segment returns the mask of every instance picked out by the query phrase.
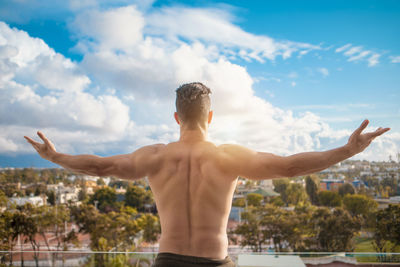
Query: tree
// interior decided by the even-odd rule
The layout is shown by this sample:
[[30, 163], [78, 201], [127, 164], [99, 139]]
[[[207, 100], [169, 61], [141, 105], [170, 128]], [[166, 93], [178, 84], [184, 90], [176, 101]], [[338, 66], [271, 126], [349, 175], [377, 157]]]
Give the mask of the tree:
[[[9, 262], [9, 266], [12, 266], [12, 253], [14, 246], [13, 238], [14, 236], [14, 230], [12, 226], [13, 215], [14, 214], [7, 210], [0, 214], [0, 249], [3, 251], [10, 251]], [[5, 265], [6, 259], [7, 258], [3, 257], [1, 259], [1, 263]]]
[[357, 232], [361, 229], [361, 223], [358, 217], [353, 217], [345, 210], [341, 208], [337, 208], [332, 211], [327, 208], [319, 208], [314, 212], [310, 221], [310, 225], [312, 228], [314, 233], [309, 241], [310, 248], [315, 251], [325, 251], [329, 252], [346, 251], [350, 251], [354, 250], [353, 238]]
[[274, 190], [279, 193], [281, 198], [283, 202], [287, 205], [288, 201], [287, 200], [287, 196], [286, 191], [289, 186], [289, 179], [285, 178], [283, 179], [275, 179], [273, 180]]
[[338, 193], [330, 191], [320, 191], [318, 194], [318, 201], [320, 205], [330, 207], [336, 207], [341, 206], [342, 202], [342, 201]]
[[47, 196], [47, 201], [49, 204], [54, 206], [56, 203], [56, 196], [54, 190], [49, 190], [49, 192], [48, 190], [46, 194]]
[[318, 186], [314, 179], [310, 176], [307, 176], [306, 179], [306, 191], [310, 201], [313, 205], [318, 205]]
[[293, 248], [296, 248], [298, 244], [297, 240], [299, 241], [301, 239], [299, 230], [298, 225], [298, 220], [295, 215], [293, 211], [288, 211], [272, 205], [265, 205], [258, 210], [261, 214], [261, 224], [263, 236], [268, 239], [272, 239], [275, 251], [280, 252], [283, 250], [283, 246], [285, 243], [293, 245]]
[[374, 231], [373, 242], [374, 249], [378, 252], [382, 253], [387, 252], [387, 250], [394, 252], [396, 246], [400, 245], [400, 205], [389, 205], [388, 207], [382, 210], [378, 210], [376, 213], [376, 222]]
[[343, 197], [347, 194], [351, 194], [349, 195], [355, 194], [355, 190], [352, 184], [348, 183], [344, 183], [344, 184], [339, 186], [338, 192], [341, 197]]
[[307, 195], [302, 185], [300, 184], [294, 183], [290, 183], [288, 179], [284, 178], [286, 179], [279, 179], [273, 180], [274, 188], [275, 186], [275, 191], [279, 193], [282, 201], [284, 202], [286, 206], [293, 205], [300, 205], [304, 204], [307, 200]]
[[243, 221], [231, 234], [231, 239], [236, 243], [236, 236], [241, 236], [239, 243], [242, 247], [249, 246], [253, 252], [262, 252], [262, 247], [268, 243], [268, 238], [264, 234], [261, 227], [261, 215], [255, 208], [251, 207], [248, 211], [244, 212], [241, 214]]
[[143, 214], [138, 220], [138, 223], [141, 229], [143, 229], [143, 235], [142, 237], [145, 242], [152, 243], [156, 242], [158, 239], [158, 237], [161, 232], [161, 228], [160, 224], [159, 219], [157, 216], [153, 215], [150, 213], [145, 213], [147, 214]]
[[[44, 206], [38, 207], [31, 211], [31, 216], [34, 218], [37, 225], [37, 232], [43, 239], [48, 250], [52, 250], [50, 242], [50, 238], [52, 240], [52, 244], [56, 246], [56, 251], [63, 250], [67, 250], [67, 244], [71, 243], [77, 245], [79, 242], [75, 230], [68, 231], [67, 227], [67, 223], [71, 221], [71, 214], [69, 208], [63, 205], [56, 205], [54, 206]], [[56, 266], [56, 260], [59, 253], [55, 252], [51, 254], [51, 260], [52, 266]], [[35, 239], [31, 241], [32, 246], [38, 246]], [[49, 237], [48, 233], [52, 233], [51, 237]], [[63, 256], [64, 259], [64, 253]]]
[[343, 203], [345, 208], [349, 211], [351, 215], [355, 216], [360, 215], [364, 218], [367, 218], [369, 214], [374, 212], [377, 209], [378, 205], [374, 200], [364, 195], [355, 194], [353, 195], [347, 194], [343, 199]]
[[139, 211], [144, 211], [146, 205], [153, 204], [153, 200], [152, 196], [151, 191], [147, 191], [143, 188], [139, 186], [131, 185], [133, 186], [129, 186], [125, 194], [125, 204], [132, 207], [136, 208]]
[[97, 201], [97, 208], [102, 212], [108, 212], [118, 210], [116, 201], [117, 199], [115, 189], [109, 187], [105, 187], [99, 189], [94, 193], [90, 199], [89, 203], [95, 205]]
[[[79, 227], [79, 231], [90, 235], [91, 242], [90, 245], [91, 249], [95, 251], [106, 251], [110, 250], [123, 251], [132, 251], [135, 246], [135, 240], [142, 229], [138, 219], [136, 210], [130, 207], [122, 207], [119, 213], [113, 211], [106, 213], [100, 213], [91, 205], [82, 204], [80, 207], [72, 207], [71, 211], [75, 221]], [[95, 257], [95, 266], [105, 266], [105, 263], [108, 262], [108, 255], [96, 254]], [[153, 219], [146, 218], [142, 221], [149, 219], [148, 222]], [[148, 223], [142, 223], [145, 225], [151, 225]], [[150, 230], [148, 236], [151, 236]]]
[[21, 247], [21, 266], [23, 267], [24, 265], [23, 245], [23, 244], [28, 242], [29, 241], [28, 237], [31, 233], [33, 227], [35, 232], [36, 228], [36, 227], [33, 221], [28, 215], [23, 212], [18, 210], [12, 214], [12, 219], [10, 225], [13, 229], [12, 234], [12, 241], [16, 241], [19, 237], [20, 241]]
[[99, 186], [104, 186], [105, 184], [104, 179], [103, 181], [103, 177], [102, 179], [101, 177], [97, 179], [96, 184]]
[[87, 192], [86, 194], [86, 190], [87, 189], [83, 188], [78, 192], [78, 200], [83, 202], [86, 201], [87, 201], [88, 197]]
[[286, 194], [286, 204], [289, 205], [289, 204], [297, 206], [298, 205], [304, 205], [308, 200], [308, 198], [304, 188], [301, 184], [295, 183], [291, 183], [286, 189], [285, 196]]
[[245, 198], [237, 198], [232, 202], [232, 206], [239, 207], [245, 207], [246, 203], [246, 202]]
[[5, 207], [6, 207], [7, 203], [8, 203], [8, 199], [5, 193], [1, 190], [0, 191], [0, 208]]
[[270, 204], [264, 206], [250, 207], [249, 211], [242, 213], [243, 223], [239, 225], [232, 233], [231, 239], [236, 241], [236, 236], [240, 236], [239, 242], [242, 247], [249, 246], [253, 252], [262, 252], [264, 246], [269, 244], [269, 240], [272, 240], [274, 246], [276, 251], [282, 251], [285, 244], [290, 244], [293, 249], [297, 249], [301, 243], [301, 230], [298, 217], [293, 211], [287, 211]]
[[253, 207], [261, 206], [261, 203], [263, 199], [263, 196], [261, 194], [255, 193], [250, 193], [246, 195], [246, 199], [248, 207], [249, 206], [255, 206]]

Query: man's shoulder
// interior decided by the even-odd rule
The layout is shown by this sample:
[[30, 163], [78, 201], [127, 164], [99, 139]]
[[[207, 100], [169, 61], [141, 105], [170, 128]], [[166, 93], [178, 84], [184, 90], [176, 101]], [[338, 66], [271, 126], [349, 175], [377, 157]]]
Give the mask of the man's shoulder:
[[218, 146], [217, 147], [218, 151], [225, 154], [232, 154], [239, 153], [245, 151], [249, 151], [249, 149], [243, 146], [236, 144], [222, 144]]
[[135, 152], [149, 153], [153, 154], [159, 152], [165, 148], [166, 146], [166, 144], [164, 144], [158, 143], [160, 144], [155, 144], [144, 146], [140, 148], [136, 151]]

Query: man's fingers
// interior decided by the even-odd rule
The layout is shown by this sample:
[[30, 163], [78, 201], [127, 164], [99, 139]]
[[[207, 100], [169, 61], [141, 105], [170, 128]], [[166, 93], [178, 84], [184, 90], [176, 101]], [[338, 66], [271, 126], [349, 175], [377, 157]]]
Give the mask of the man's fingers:
[[380, 128], [382, 127], [379, 128], [375, 131], [374, 132], [366, 133], [366, 136], [371, 139], [373, 139], [377, 137], [390, 130], [390, 128]]
[[34, 145], [38, 144], [38, 143], [29, 137], [25, 136], [24, 137], [30, 144]]
[[37, 133], [39, 137], [43, 140], [45, 144], [49, 144], [49, 140], [47, 138], [42, 132], [38, 131]]
[[380, 128], [378, 129], [373, 133], [374, 137], [380, 136], [381, 135], [386, 132], [390, 130], [390, 128]]
[[366, 128], [369, 122], [366, 118], [362, 123], [359, 128], [356, 129], [354, 133], [358, 135], [360, 135], [362, 131]]

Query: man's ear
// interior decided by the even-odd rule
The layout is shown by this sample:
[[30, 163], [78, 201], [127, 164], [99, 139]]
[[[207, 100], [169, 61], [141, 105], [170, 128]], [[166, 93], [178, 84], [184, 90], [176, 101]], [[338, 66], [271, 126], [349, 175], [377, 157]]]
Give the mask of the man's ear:
[[174, 112], [174, 117], [178, 125], [180, 125], [180, 122], [179, 117], [177, 112]]
[[212, 120], [213, 115], [213, 111], [211, 111], [213, 110], [209, 111], [208, 118], [208, 124], [210, 124]]

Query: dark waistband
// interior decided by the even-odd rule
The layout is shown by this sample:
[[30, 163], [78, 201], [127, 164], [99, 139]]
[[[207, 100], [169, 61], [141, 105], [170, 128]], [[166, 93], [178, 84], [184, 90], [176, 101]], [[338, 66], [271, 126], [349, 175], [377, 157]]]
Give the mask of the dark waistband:
[[224, 259], [218, 260], [201, 257], [185, 255], [178, 254], [166, 252], [162, 252], [157, 254], [157, 259], [170, 259], [191, 263], [198, 264], [200, 263], [205, 264], [209, 263], [216, 264], [225, 264], [231, 262], [231, 260], [229, 256], [228, 256]]

